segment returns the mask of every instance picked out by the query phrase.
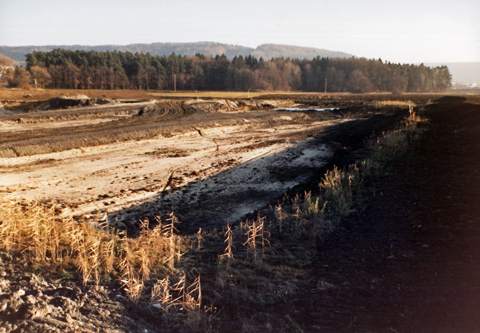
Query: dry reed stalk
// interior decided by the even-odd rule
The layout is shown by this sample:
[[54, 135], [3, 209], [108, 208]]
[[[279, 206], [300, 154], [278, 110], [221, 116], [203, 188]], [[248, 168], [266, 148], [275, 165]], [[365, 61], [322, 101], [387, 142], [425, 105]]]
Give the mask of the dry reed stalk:
[[183, 306], [187, 311], [195, 311], [200, 310], [201, 306], [202, 299], [201, 280], [200, 275], [198, 275], [194, 281], [186, 290]]
[[228, 259], [229, 260], [233, 260], [233, 250], [232, 252], [233, 244], [233, 235], [232, 230], [229, 224], [227, 224], [227, 229], [225, 233], [226, 238], [224, 242], [227, 243], [227, 246], [225, 250], [225, 255]]
[[147, 280], [150, 278], [151, 268], [150, 252], [148, 248], [144, 246], [141, 246], [139, 250], [140, 262], [141, 260], [140, 275], [142, 279], [143, 280]]
[[[255, 262], [257, 257], [256, 253], [256, 249], [257, 241], [256, 241], [258, 229], [257, 230], [257, 226], [253, 220], [251, 225], [248, 225], [248, 220], [247, 222], [247, 231], [245, 235], [247, 236], [247, 240], [243, 245], [247, 247], [248, 249], [252, 249], [254, 254]], [[247, 250], [247, 257], [248, 259], [248, 254], [249, 252]]]
[[124, 283], [126, 292], [130, 299], [135, 300], [139, 299], [143, 290], [144, 284], [143, 280], [140, 276], [140, 274], [136, 273], [137, 270], [135, 266], [136, 260], [134, 249], [134, 243], [132, 240], [124, 238], [122, 241], [124, 254], [124, 258], [120, 266], [123, 273], [123, 277], [122, 282]]
[[156, 304], [161, 303], [161, 310], [167, 311], [170, 309], [172, 301], [172, 296], [170, 292], [170, 284], [169, 275], [165, 278], [157, 281], [153, 287], [151, 293], [151, 300], [152, 304]]
[[231, 263], [234, 259], [233, 252], [233, 233], [231, 228], [229, 224], [227, 222], [227, 229], [224, 235], [226, 237], [224, 243], [228, 243], [224, 251], [224, 254], [220, 255], [220, 259], [226, 258], [227, 264], [227, 269], [229, 269]]
[[181, 295], [178, 298], [174, 300], [172, 304], [180, 306], [180, 310], [186, 311], [187, 315], [187, 321], [189, 326], [196, 331], [199, 329], [203, 321], [204, 314], [201, 310], [202, 296], [201, 284], [201, 280], [200, 276], [197, 276], [193, 283], [187, 286], [186, 283], [186, 275], [184, 274], [181, 278], [179, 282], [171, 288]]
[[198, 232], [197, 233], [197, 249], [200, 249], [202, 244], [203, 239], [204, 241], [202, 228], [199, 228]]
[[178, 231], [175, 226], [176, 224], [180, 223], [176, 217], [172, 212], [169, 219], [166, 220], [171, 222], [164, 227], [164, 233], [167, 237], [169, 241], [169, 250], [170, 254], [166, 261], [169, 268], [173, 270], [175, 262], [180, 260], [181, 256], [179, 249], [177, 249], [177, 238], [175, 232], [179, 232]]
[[147, 280], [150, 278], [150, 274], [152, 265], [150, 258], [150, 250], [151, 252], [150, 243], [150, 235], [151, 233], [149, 229], [149, 221], [146, 217], [141, 223], [140, 236], [135, 244], [136, 248], [136, 254], [138, 255], [140, 263], [140, 267], [139, 274], [142, 280]]
[[118, 240], [117, 242], [117, 237], [111, 237], [111, 239], [103, 243], [102, 250], [102, 255], [104, 259], [105, 267], [105, 272], [106, 274], [110, 274], [114, 272], [114, 265], [116, 257], [115, 254], [115, 247], [117, 246]]
[[202, 298], [201, 279], [198, 274], [193, 283], [189, 285], [186, 284], [186, 275], [185, 273], [179, 278], [178, 282], [172, 285], [169, 276], [161, 280], [157, 280], [157, 281], [152, 289], [151, 302], [155, 306], [163, 310], [167, 315], [166, 320], [173, 312], [182, 311], [186, 312], [188, 326], [195, 331], [199, 330], [205, 320], [205, 313], [201, 308]]
[[128, 296], [131, 300], [135, 301], [139, 300], [140, 297], [144, 288], [144, 281], [136, 276], [132, 274], [133, 275], [129, 278], [121, 281], [126, 285], [125, 291], [126, 291]]
[[[258, 216], [256, 221], [252, 221], [252, 224], [248, 226], [248, 229], [246, 233], [247, 237], [247, 241], [243, 244], [245, 246], [253, 251], [254, 259], [256, 263], [258, 260], [257, 245], [261, 245], [262, 253], [262, 257], [263, 259], [264, 249], [266, 244], [270, 244], [269, 240], [266, 238], [266, 234], [271, 234], [265, 230], [264, 224], [266, 217], [260, 218], [262, 217]], [[261, 240], [257, 240], [258, 237]], [[247, 252], [247, 258], [248, 256], [248, 250]]]
[[102, 255], [101, 246], [101, 239], [95, 239], [90, 241], [90, 246], [89, 250], [90, 252], [90, 266], [94, 276], [96, 284], [100, 283], [101, 273], [101, 253]]

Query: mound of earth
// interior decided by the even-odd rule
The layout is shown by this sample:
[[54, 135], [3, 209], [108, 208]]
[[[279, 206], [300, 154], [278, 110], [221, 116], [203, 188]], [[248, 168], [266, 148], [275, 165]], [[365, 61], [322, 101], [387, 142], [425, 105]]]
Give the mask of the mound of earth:
[[228, 99], [220, 100], [200, 100], [189, 100], [184, 103], [184, 108], [191, 112], [224, 112], [246, 110], [269, 109], [279, 107], [291, 106], [293, 102], [289, 100], [283, 100], [279, 101], [271, 100], [226, 100]]
[[90, 98], [85, 95], [77, 95], [75, 96], [64, 96], [53, 98], [46, 102], [35, 108], [35, 110], [63, 109], [74, 107], [81, 107], [98, 105], [111, 104], [116, 102], [116, 100], [112, 99], [94, 98]]

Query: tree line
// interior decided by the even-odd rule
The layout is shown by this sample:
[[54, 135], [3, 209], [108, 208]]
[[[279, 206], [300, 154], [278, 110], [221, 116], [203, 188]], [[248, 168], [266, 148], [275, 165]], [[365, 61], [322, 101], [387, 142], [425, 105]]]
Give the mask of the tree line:
[[274, 90], [318, 92], [350, 92], [354, 93], [375, 92], [435, 92], [447, 90], [451, 85], [451, 76], [446, 65], [432, 68], [422, 65], [387, 63], [380, 59], [350, 58], [322, 58], [306, 59], [274, 58], [267, 60], [250, 56], [237, 56], [230, 60], [225, 55], [207, 56], [200, 54], [193, 56], [172, 55], [168, 56], [154, 56], [148, 53], [80, 51], [56, 49], [50, 52], [35, 51], [26, 55], [26, 68], [18, 67], [4, 76], [11, 86], [30, 85], [42, 88], [86, 89], [206, 90]]

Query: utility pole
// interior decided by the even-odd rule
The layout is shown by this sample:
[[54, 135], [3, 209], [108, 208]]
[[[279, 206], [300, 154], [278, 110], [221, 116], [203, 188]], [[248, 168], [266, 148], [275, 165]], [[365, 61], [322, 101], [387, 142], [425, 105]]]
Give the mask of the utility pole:
[[325, 94], [327, 91], [327, 78], [325, 78]]
[[174, 76], [174, 92], [176, 92], [176, 74], [172, 75]]

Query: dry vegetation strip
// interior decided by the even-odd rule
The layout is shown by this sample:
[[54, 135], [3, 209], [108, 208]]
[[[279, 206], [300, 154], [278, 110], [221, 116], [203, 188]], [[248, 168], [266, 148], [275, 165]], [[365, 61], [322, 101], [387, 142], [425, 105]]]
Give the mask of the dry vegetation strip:
[[[159, 91], [155, 92], [149, 92], [150, 95], [156, 98], [203, 98], [208, 99], [212, 98], [225, 99], [238, 99], [257, 98], [266, 94], [266, 91], [257, 91], [253, 92], [247, 91], [179, 91], [175, 92], [171, 91]], [[303, 92], [279, 91], [274, 92], [268, 92], [268, 94], [272, 96], [279, 95], [289, 95], [293, 96], [305, 94]], [[311, 95], [319, 95], [317, 96], [327, 95], [324, 93], [317, 93]]]
[[0, 101], [43, 101], [60, 96], [75, 96], [81, 94], [89, 96], [91, 98], [107, 98], [130, 99], [149, 99], [151, 96], [143, 90], [112, 90], [90, 89], [81, 90], [75, 89], [28, 89], [28, 90], [17, 88], [6, 88], [0, 87]]
[[[287, 297], [288, 292], [278, 294], [275, 284], [286, 284], [301, 272], [302, 264], [288, 258], [282, 262], [282, 243], [294, 253], [293, 242], [297, 244], [301, 241], [305, 248], [314, 248], [319, 240], [332, 231], [342, 218], [359, 208], [366, 179], [381, 172], [386, 161], [397, 158], [403, 154], [411, 142], [417, 140], [422, 130], [419, 121], [408, 119], [396, 130], [377, 138], [371, 142], [371, 157], [358, 165], [352, 165], [347, 170], [334, 169], [326, 173], [320, 185], [320, 193], [313, 196], [308, 193], [303, 197], [298, 196], [291, 201], [273, 208], [273, 217], [269, 220], [259, 216], [255, 221], [248, 221], [233, 229], [228, 226], [223, 238], [215, 234], [204, 235], [201, 231], [195, 236], [181, 236], [177, 234], [175, 226], [179, 222], [173, 214], [165, 221], [156, 220], [156, 227], [150, 228], [148, 220], [143, 221], [138, 237], [132, 238], [107, 226], [96, 228], [84, 223], [78, 223], [70, 218], [59, 218], [54, 208], [47, 208], [34, 202], [25, 206], [1, 197], [0, 210], [0, 249], [11, 254], [26, 256], [31, 262], [48, 267], [80, 272], [83, 282], [99, 284], [114, 279], [122, 282], [129, 297], [136, 301], [144, 300], [160, 307], [168, 316], [180, 311], [187, 314], [188, 324], [192, 329], [204, 329], [207, 321], [202, 301], [202, 290], [199, 274], [195, 278], [185, 273], [193, 268], [215, 277], [208, 283], [209, 295], [215, 295], [215, 289], [224, 293], [217, 296], [221, 304], [230, 301], [242, 301], [251, 304], [272, 304]], [[264, 275], [267, 282], [258, 285], [258, 274]], [[252, 279], [256, 278], [254, 288], [248, 285]], [[199, 260], [203, 256], [211, 257], [209, 261]], [[281, 290], [294, 290], [291, 284]], [[150, 289], [150, 296], [146, 297], [146, 289]], [[291, 275], [294, 268], [296, 273]]]

